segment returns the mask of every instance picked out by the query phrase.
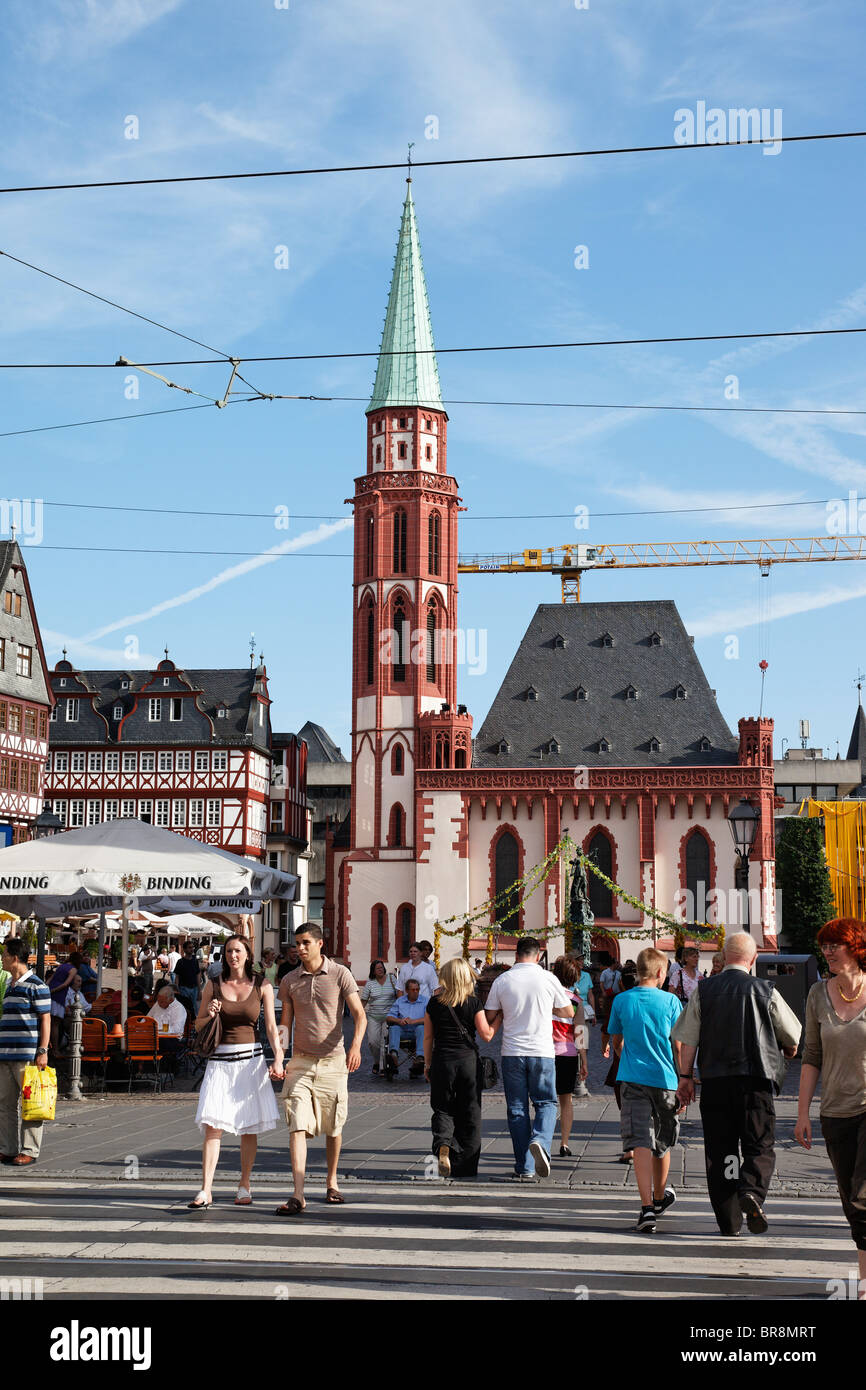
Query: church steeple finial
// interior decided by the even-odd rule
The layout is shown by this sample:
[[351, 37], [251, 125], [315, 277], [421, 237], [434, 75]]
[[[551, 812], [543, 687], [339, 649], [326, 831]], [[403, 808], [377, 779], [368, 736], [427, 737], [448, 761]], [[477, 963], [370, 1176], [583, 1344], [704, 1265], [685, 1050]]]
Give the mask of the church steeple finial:
[[443, 407], [420, 243], [412, 195], [411, 144], [408, 153], [407, 187], [375, 380], [368, 412], [385, 407], [419, 407], [443, 411]]

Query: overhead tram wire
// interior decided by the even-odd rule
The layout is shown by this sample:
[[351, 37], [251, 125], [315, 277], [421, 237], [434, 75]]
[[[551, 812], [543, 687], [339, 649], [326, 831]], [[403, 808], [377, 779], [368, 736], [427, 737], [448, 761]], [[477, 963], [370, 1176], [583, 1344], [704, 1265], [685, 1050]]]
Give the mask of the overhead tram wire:
[[[632, 338], [534, 343], [475, 345], [470, 346], [375, 350], [298, 354], [245, 355], [237, 360], [249, 363], [328, 361], [427, 355], [439, 356], [461, 354], [552, 350], [693, 343], [860, 335], [866, 333], [866, 326], [840, 328], [781, 330], [750, 332], [656, 336]], [[115, 362], [100, 362], [0, 363], [1, 370], [115, 369], [121, 364]], [[155, 360], [138, 363], [139, 367], [159, 367], [224, 365], [234, 359], [220, 357], [208, 359]]]
[[[92, 511], [103, 511], [151, 515], [192, 516], [216, 518], [273, 520], [274, 512], [248, 512], [199, 509], [136, 507], [119, 504], [97, 504], [42, 500], [43, 507]], [[833, 499], [802, 499], [776, 502], [730, 504], [715, 506], [646, 509], [615, 511], [593, 511], [593, 516], [599, 518], [639, 517], [661, 515], [697, 514], [736, 511], [749, 511], [806, 506], [823, 506]], [[492, 520], [573, 519], [573, 512], [566, 513], [520, 514], [494, 514], [474, 515], [467, 513], [463, 520]], [[291, 513], [295, 519], [328, 521], [351, 519], [348, 514], [330, 513], [316, 514]], [[187, 407], [191, 409], [201, 409], [206, 407]]]
[[[856, 130], [717, 142], [670, 143], [627, 147], [608, 147], [595, 149], [412, 161], [412, 168], [439, 168], [550, 160], [588, 158], [645, 153], [802, 143], [863, 138], [866, 131]], [[406, 166], [405, 160], [372, 164], [239, 172], [224, 174], [206, 174], [113, 180], [85, 181], [38, 185], [1, 187], [0, 194], [135, 187], [335, 174], [403, 170]]]
[[[783, 415], [817, 415], [866, 416], [866, 409], [827, 407], [785, 407], [713, 406], [661, 404], [475, 400], [447, 399], [442, 402], [446, 406], [460, 405], [489, 407], [556, 408], [585, 410], [646, 411], [684, 413], [759, 413]], [[0, 438], [144, 418], [206, 408], [217, 403], [208, 399], [208, 405], [181, 407], [138, 412], [123, 415], [12, 430], [0, 432]], [[248, 386], [253, 394], [246, 396], [237, 395], [225, 404], [248, 403], [264, 400], [287, 400], [317, 403], [364, 403], [368, 397], [301, 395], [260, 392], [237, 373], [238, 379]]]

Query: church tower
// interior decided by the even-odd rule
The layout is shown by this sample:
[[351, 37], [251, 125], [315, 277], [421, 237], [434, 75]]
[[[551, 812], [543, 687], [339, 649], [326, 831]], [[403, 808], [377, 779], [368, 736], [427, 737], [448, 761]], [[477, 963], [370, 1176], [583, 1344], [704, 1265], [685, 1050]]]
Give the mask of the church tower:
[[[447, 416], [442, 402], [411, 183], [409, 177], [372, 397], [368, 408], [366, 473], [355, 480], [354, 513], [352, 800], [351, 848], [378, 860], [414, 861], [418, 842], [414, 774], [417, 767], [467, 767], [471, 760], [471, 718], [456, 706], [458, 484], [447, 472]], [[414, 899], [408, 880], [402, 892]], [[395, 945], [395, 932], [385, 933]]]

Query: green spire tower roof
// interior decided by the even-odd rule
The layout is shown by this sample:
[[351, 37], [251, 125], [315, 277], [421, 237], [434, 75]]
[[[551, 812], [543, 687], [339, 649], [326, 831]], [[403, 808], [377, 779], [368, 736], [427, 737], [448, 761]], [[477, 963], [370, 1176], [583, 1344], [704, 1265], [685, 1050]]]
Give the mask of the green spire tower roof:
[[374, 386], [368, 412], [385, 407], [424, 407], [443, 410], [421, 251], [410, 179], [407, 188]]

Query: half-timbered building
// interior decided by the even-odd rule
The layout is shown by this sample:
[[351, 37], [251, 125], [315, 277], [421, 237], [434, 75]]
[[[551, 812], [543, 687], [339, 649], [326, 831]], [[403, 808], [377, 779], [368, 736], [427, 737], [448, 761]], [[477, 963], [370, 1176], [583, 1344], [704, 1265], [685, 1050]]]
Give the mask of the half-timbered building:
[[50, 719], [46, 796], [65, 829], [129, 816], [241, 855], [263, 858], [266, 850], [272, 762], [268, 683], [265, 667], [219, 670], [182, 670], [166, 657], [154, 671], [80, 671], [64, 658], [50, 674], [55, 703]]
[[48, 750], [48, 727], [52, 701], [45, 658], [26, 568], [17, 541], [0, 543], [0, 827], [3, 842], [26, 840], [31, 836], [33, 824], [43, 808], [45, 762]]

